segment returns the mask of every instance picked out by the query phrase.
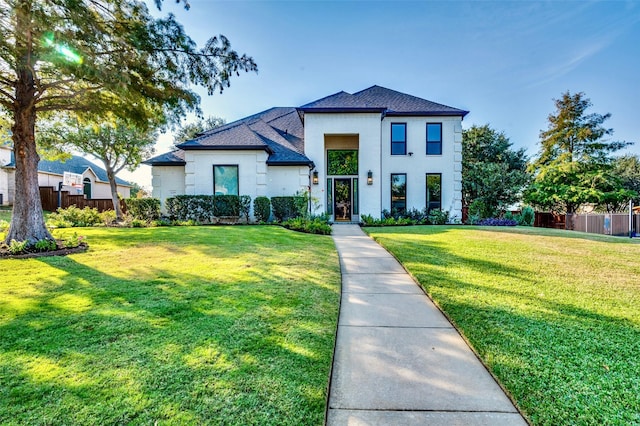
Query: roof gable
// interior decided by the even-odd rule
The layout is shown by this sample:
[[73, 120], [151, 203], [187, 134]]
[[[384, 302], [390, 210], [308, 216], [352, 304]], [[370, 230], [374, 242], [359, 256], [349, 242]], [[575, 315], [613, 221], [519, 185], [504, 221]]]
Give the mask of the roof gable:
[[[176, 146], [180, 150], [264, 150], [269, 154], [268, 163], [273, 165], [280, 164], [310, 164], [311, 162], [304, 154], [303, 138], [304, 132], [303, 126], [295, 108], [289, 107], [275, 107], [253, 115], [205, 132], [193, 139]], [[175, 151], [145, 161], [144, 164], [155, 165], [184, 165], [184, 151], [178, 157]]]
[[386, 115], [445, 116], [464, 116], [469, 112], [403, 93], [375, 85], [351, 95], [343, 91], [304, 105], [298, 109], [303, 112], [318, 112], [322, 113], [331, 112], [380, 112]]

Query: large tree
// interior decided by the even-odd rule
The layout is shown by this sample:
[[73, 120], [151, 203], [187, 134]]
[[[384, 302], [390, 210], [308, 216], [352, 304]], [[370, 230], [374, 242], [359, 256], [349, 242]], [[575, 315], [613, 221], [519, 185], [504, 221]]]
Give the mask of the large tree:
[[527, 162], [527, 157], [524, 149], [514, 150], [512, 144], [503, 132], [499, 132], [493, 129], [489, 125], [475, 126], [463, 131], [462, 189], [463, 199], [463, 204], [468, 207], [474, 203], [475, 208], [479, 209], [479, 214], [484, 217], [494, 216], [520, 200], [524, 186], [528, 183]]
[[220, 127], [226, 124], [226, 119], [214, 116], [210, 116], [205, 119], [200, 118], [194, 122], [187, 123], [180, 126], [174, 131], [174, 144], [177, 145], [186, 141], [194, 138], [206, 131]]
[[[230, 77], [240, 71], [254, 71], [258, 69], [252, 58], [234, 51], [224, 36], [212, 37], [202, 48], [198, 47], [172, 15], [162, 18], [153, 18], [144, 2], [133, 0], [5, 0], [0, 7], [0, 106], [10, 115], [16, 166], [16, 193], [11, 226], [6, 238], [31, 242], [52, 238], [45, 225], [40, 205], [37, 170], [39, 158], [36, 149], [36, 121], [48, 114], [60, 111], [85, 112], [95, 115], [110, 112], [138, 128], [170, 121], [175, 122], [188, 111], [198, 112], [199, 98], [192, 88], [193, 84], [207, 87], [209, 95], [228, 86]], [[162, 0], [155, 0], [156, 6], [160, 7]]]
[[593, 105], [583, 92], [572, 94], [566, 91], [561, 98], [555, 100], [556, 111], [548, 116], [548, 129], [540, 132], [540, 143], [541, 147], [538, 157], [529, 166], [535, 178], [525, 193], [525, 198], [534, 205], [560, 213], [573, 213], [584, 204], [606, 205], [628, 200], [632, 193], [622, 187], [621, 183], [612, 172], [612, 154], [630, 144], [626, 142], [611, 141], [605, 138], [613, 133], [612, 129], [604, 127], [604, 123], [610, 118], [610, 114], [587, 113], [587, 109]]

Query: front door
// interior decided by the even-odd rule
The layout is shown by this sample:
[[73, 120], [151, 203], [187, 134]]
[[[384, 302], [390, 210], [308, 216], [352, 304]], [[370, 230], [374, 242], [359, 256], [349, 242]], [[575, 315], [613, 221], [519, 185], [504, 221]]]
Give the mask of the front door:
[[334, 179], [334, 213], [336, 221], [351, 221], [352, 207], [352, 202], [351, 179]]

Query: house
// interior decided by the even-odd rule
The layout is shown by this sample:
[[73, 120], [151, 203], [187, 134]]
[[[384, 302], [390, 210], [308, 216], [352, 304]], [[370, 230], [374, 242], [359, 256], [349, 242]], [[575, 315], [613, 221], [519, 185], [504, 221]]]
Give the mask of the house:
[[309, 190], [312, 201], [312, 214], [328, 213], [334, 221], [358, 221], [363, 213], [380, 218], [382, 210], [433, 209], [447, 210], [453, 218], [461, 219], [461, 202], [462, 120], [468, 112], [378, 86], [373, 86], [356, 93], [339, 92], [299, 107], [275, 107], [204, 133], [177, 146], [175, 150], [155, 157], [144, 162], [152, 167], [153, 196], [164, 202], [167, 198], [182, 194], [230, 194], [274, 197]]
[[[74, 195], [84, 194], [86, 199], [111, 199], [111, 192], [106, 171], [85, 158], [74, 155], [64, 161], [53, 161], [41, 160], [38, 165], [38, 181], [40, 187], [52, 187], [57, 190], [63, 179], [64, 171], [82, 175], [83, 187], [62, 186], [62, 190]], [[15, 166], [12, 148], [8, 144], [0, 145], [0, 205], [12, 205], [15, 195], [14, 176]], [[129, 182], [116, 177], [117, 191], [124, 199], [129, 197], [132, 186]]]

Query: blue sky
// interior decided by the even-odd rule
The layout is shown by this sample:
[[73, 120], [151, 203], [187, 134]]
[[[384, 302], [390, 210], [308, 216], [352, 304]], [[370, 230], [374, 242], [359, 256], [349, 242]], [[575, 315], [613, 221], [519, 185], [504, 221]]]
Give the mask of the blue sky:
[[[639, 141], [629, 152], [640, 154], [640, 1], [607, 1], [599, 2], [567, 1], [560, 2], [418, 1], [230, 1], [190, 0], [191, 8], [188, 12], [172, 1], [166, 0], [161, 13], [173, 12], [199, 45], [215, 34], [227, 35], [236, 51], [253, 56], [259, 67], [259, 74], [244, 74], [234, 79], [225, 93], [208, 96], [201, 90], [203, 114], [223, 117], [229, 122], [274, 106], [298, 106], [342, 90], [352, 93], [376, 84], [469, 111], [462, 126], [489, 124], [507, 135], [516, 148], [525, 147], [530, 155], [536, 155], [539, 131], [547, 127], [547, 116], [554, 111], [553, 98], [559, 98], [564, 91], [585, 92], [593, 103], [592, 112], [613, 114], [607, 125], [615, 130], [613, 140]], [[157, 152], [166, 152], [172, 141], [166, 134], [158, 143]]]

